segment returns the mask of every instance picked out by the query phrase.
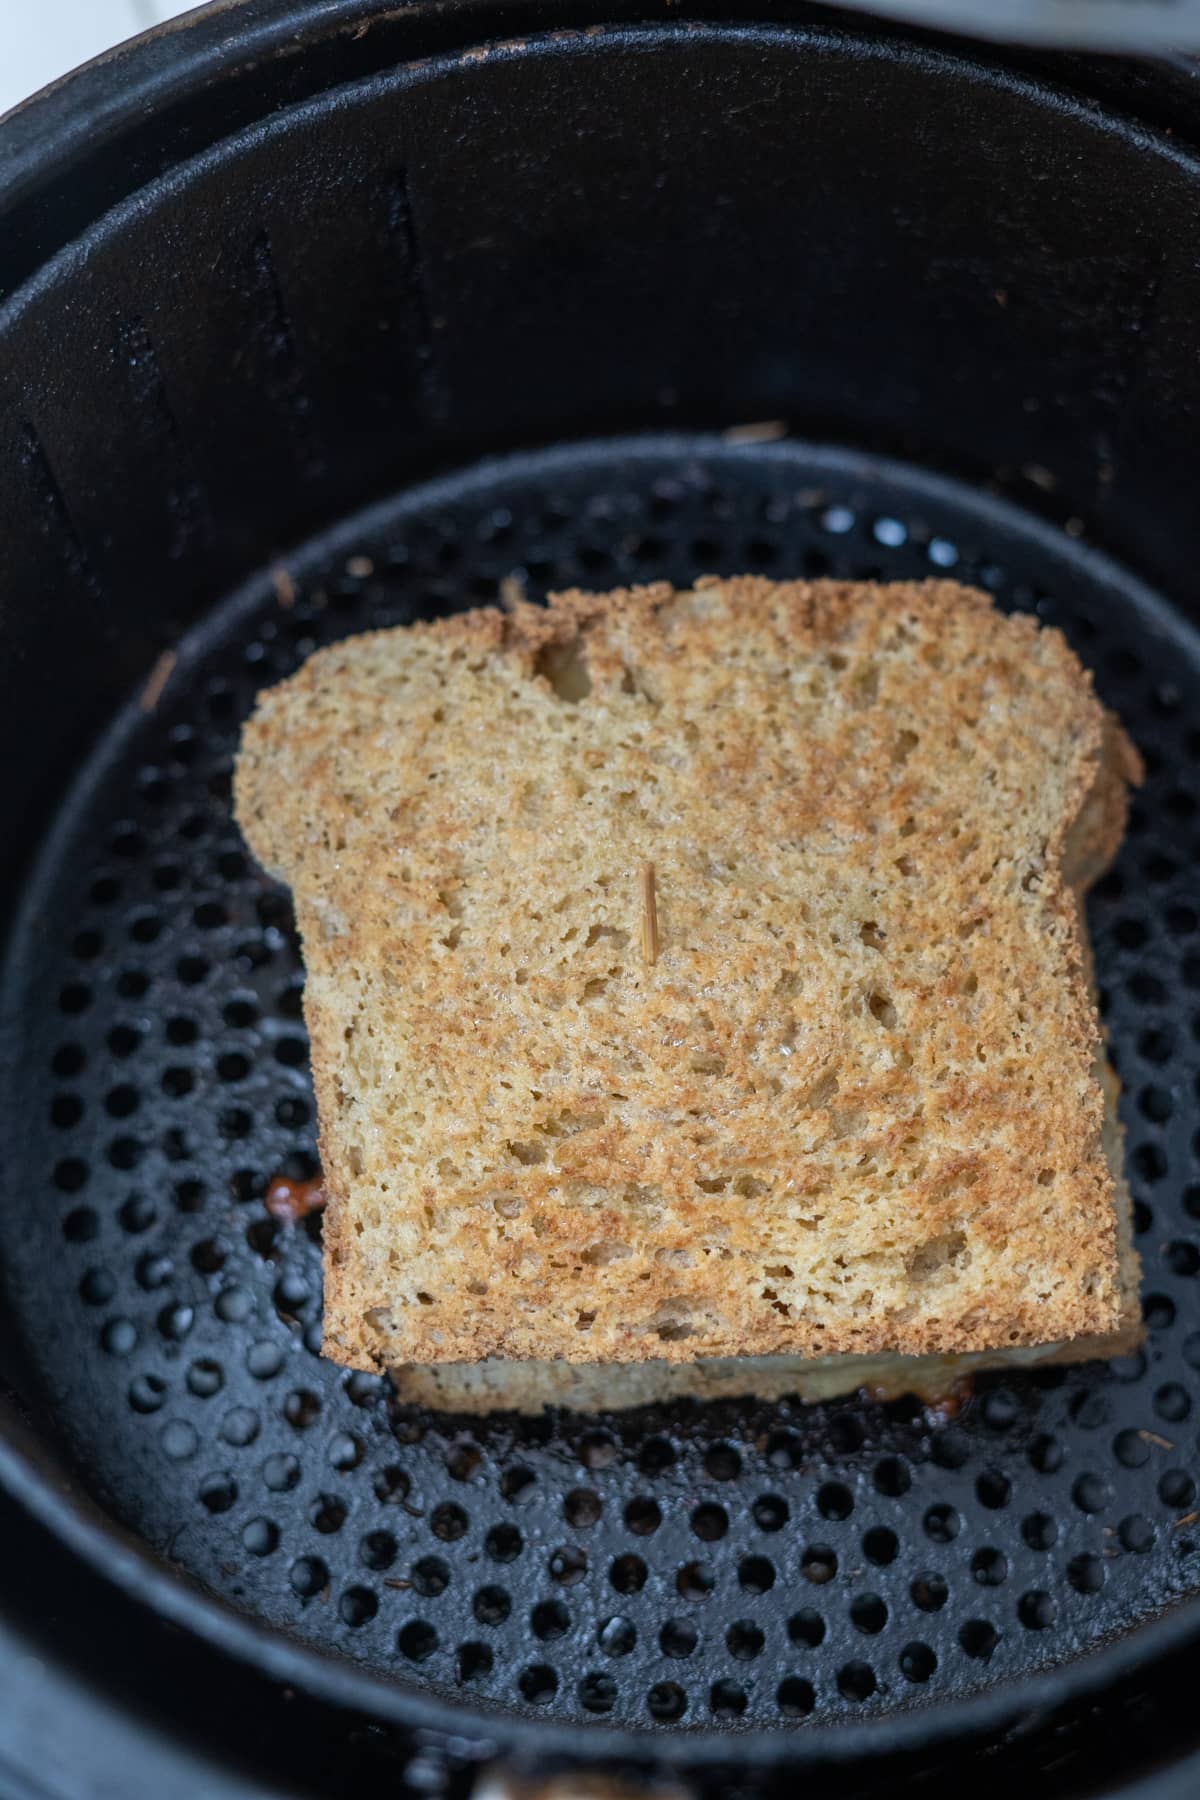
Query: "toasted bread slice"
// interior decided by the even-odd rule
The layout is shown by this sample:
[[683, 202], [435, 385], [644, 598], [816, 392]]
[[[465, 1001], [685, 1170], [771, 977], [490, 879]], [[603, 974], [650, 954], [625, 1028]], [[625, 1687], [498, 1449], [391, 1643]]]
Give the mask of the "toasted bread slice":
[[699, 1360], [691, 1363], [655, 1361], [619, 1365], [489, 1359], [476, 1363], [410, 1363], [390, 1371], [397, 1396], [405, 1404], [464, 1414], [500, 1411], [535, 1414], [554, 1406], [582, 1412], [610, 1412], [683, 1399], [708, 1400], [748, 1397], [768, 1401], [788, 1396], [815, 1403], [863, 1390], [875, 1399], [888, 1400], [911, 1394], [934, 1405], [954, 1397], [962, 1380], [982, 1371], [1104, 1359], [1132, 1352], [1144, 1335], [1139, 1293], [1140, 1263], [1132, 1247], [1130, 1194], [1122, 1178], [1118, 1191], [1122, 1310], [1116, 1331], [1106, 1335], [1075, 1338], [1064, 1343], [936, 1356], [851, 1355], [810, 1358], [787, 1355]]
[[306, 1001], [327, 1185], [325, 1350], [354, 1367], [513, 1359], [596, 1363], [841, 1355], [936, 1356], [1056, 1344], [1119, 1332], [1127, 1315], [1078, 894], [1115, 852], [1136, 757], [1060, 635], [954, 584], [850, 585], [738, 579], [555, 600], [359, 637], [322, 652], [261, 700], [242, 740], [236, 812], [255, 854], [293, 889], [308, 969]]
[[[911, 1394], [935, 1406], [958, 1397], [963, 1380], [983, 1371], [1105, 1359], [1130, 1353], [1145, 1336], [1139, 1290], [1140, 1262], [1132, 1242], [1132, 1199], [1123, 1168], [1123, 1136], [1117, 1111], [1118, 1082], [1101, 1052], [1096, 1065], [1105, 1103], [1103, 1150], [1113, 1177], [1116, 1199], [1121, 1313], [1114, 1333], [1079, 1337], [1057, 1344], [940, 1355], [846, 1355], [809, 1358], [787, 1355], [699, 1360], [691, 1363], [656, 1361], [611, 1365], [489, 1358], [477, 1363], [412, 1363], [391, 1369], [392, 1381], [401, 1403], [463, 1414], [502, 1412], [537, 1414], [552, 1406], [587, 1413], [616, 1411], [685, 1399], [704, 1400], [747, 1398], [769, 1401], [791, 1396], [807, 1402], [825, 1401], [861, 1390], [881, 1401]], [[1119, 750], [1119, 739], [1109, 736], [1111, 750]]]

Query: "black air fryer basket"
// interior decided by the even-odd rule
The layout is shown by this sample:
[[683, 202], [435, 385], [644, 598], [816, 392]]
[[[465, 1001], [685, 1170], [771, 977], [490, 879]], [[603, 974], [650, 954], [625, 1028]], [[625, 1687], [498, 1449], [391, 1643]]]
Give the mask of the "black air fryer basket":
[[[55, 1795], [465, 1794], [584, 1769], [671, 1794], [957, 1795], [964, 1790], [1190, 1795], [1200, 1788], [1193, 1692], [1200, 1619], [1200, 417], [1200, 103], [1193, 66], [992, 47], [802, 5], [615, 0], [369, 6], [362, 0], [241, 0], [184, 20], [62, 85], [0, 126], [0, 831], [7, 938], [0, 1087], [5, 1400], [0, 1423], [0, 1790]], [[338, 635], [495, 600], [510, 577], [531, 592], [740, 571], [885, 578], [953, 574], [1064, 630], [1139, 743], [1148, 769], [1119, 862], [1090, 904], [1103, 1006], [1120, 1075], [1149, 1333], [1143, 1350], [1107, 1365], [985, 1378], [954, 1418], [902, 1403], [684, 1405], [609, 1416], [468, 1420], [401, 1409], [383, 1383], [320, 1360], [320, 1222], [280, 1223], [263, 1206], [267, 1182], [316, 1172], [315, 1123], [290, 904], [250, 863], [230, 814], [230, 758], [254, 694]]]

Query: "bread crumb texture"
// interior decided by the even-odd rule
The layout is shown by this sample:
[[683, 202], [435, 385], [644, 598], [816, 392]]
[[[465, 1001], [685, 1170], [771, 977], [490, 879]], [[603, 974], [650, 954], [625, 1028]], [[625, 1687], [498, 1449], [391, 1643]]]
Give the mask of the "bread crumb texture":
[[[244, 734], [236, 778], [237, 817], [259, 861], [293, 889], [308, 974], [305, 997], [327, 1187], [325, 1351], [352, 1366], [536, 1358], [592, 1363], [787, 1354], [943, 1353], [1046, 1343], [1117, 1330], [1121, 1312], [1114, 1174], [1105, 1158], [1098, 1027], [1089, 993], [1078, 896], [1116, 851], [1137, 758], [1059, 632], [995, 612], [986, 595], [946, 582], [884, 586], [712, 578], [683, 593], [662, 585], [598, 596], [575, 593], [354, 638], [314, 655], [292, 679], [262, 695]], [[657, 943], [647, 955], [644, 869], [653, 867]]]

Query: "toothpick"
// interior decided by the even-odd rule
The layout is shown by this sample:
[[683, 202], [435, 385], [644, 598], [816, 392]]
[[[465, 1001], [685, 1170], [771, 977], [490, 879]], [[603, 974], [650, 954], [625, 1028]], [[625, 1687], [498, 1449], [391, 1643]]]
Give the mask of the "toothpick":
[[775, 419], [745, 423], [726, 428], [721, 434], [724, 441], [731, 445], [744, 445], [775, 441], [786, 437], [788, 429], [787, 421]]
[[655, 868], [653, 863], [647, 862], [642, 865], [640, 874], [642, 902], [641, 935], [643, 960], [652, 967], [657, 962], [659, 942]]
[[502, 610], [510, 613], [527, 600], [527, 595], [523, 579], [515, 573], [509, 573], [502, 577], [499, 583], [499, 599]]
[[140, 709], [146, 714], [154, 711], [174, 669], [177, 659], [175, 650], [164, 650], [157, 659], [145, 684], [139, 699]]
[[294, 605], [297, 595], [295, 583], [289, 570], [283, 564], [277, 564], [272, 568], [270, 577], [277, 604], [284, 610], [290, 610]]

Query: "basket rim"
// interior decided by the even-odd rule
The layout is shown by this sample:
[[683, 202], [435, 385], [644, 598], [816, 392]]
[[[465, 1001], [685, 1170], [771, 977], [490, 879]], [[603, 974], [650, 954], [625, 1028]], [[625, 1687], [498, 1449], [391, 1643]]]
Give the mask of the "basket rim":
[[[793, 1729], [757, 1726], [677, 1729], [555, 1721], [452, 1697], [369, 1673], [338, 1656], [303, 1645], [191, 1585], [145, 1545], [118, 1526], [69, 1481], [31, 1430], [6, 1406], [0, 1414], [0, 1487], [82, 1559], [129, 1596], [224, 1654], [337, 1706], [361, 1710], [394, 1724], [496, 1749], [495, 1753], [539, 1758], [561, 1755], [680, 1769], [730, 1763], [759, 1768], [851, 1763], [997, 1734], [1025, 1715], [1041, 1716], [1110, 1687], [1133, 1671], [1200, 1639], [1200, 1600], [1186, 1601], [1070, 1663], [959, 1699], [860, 1722]], [[420, 24], [421, 5], [390, 7], [381, 15], [375, 0], [237, 0], [213, 0], [208, 7], [179, 16], [65, 76], [0, 120], [0, 215], [80, 157], [103, 135], [115, 136], [149, 107], [164, 108], [237, 69], [369, 22]], [[501, 18], [506, 39], [514, 30], [514, 9], [497, 0], [455, 0], [440, 13], [445, 50], [497, 35], [491, 24]], [[807, 5], [796, 9], [826, 42], [843, 37], [845, 19]], [[1195, 104], [1196, 67], [1180, 57], [1168, 60], [1164, 72], [1183, 77]], [[712, 36], [742, 35], [751, 21], [701, 24]], [[646, 22], [644, 7], [629, 10], [646, 31], [676, 35], [679, 24]], [[775, 13], [764, 29], [773, 39], [790, 32]], [[545, 21], [546, 7], [531, 0], [521, 11]], [[623, 13], [623, 0], [612, 0], [607, 17]], [[597, 11], [584, 0], [572, 12]]]
[[[108, 1515], [69, 1478], [52, 1450], [10, 1407], [0, 1402], [0, 1487], [52, 1532], [58, 1540], [130, 1597], [237, 1662], [330, 1704], [363, 1712], [386, 1723], [468, 1744], [473, 1756], [497, 1755], [535, 1761], [561, 1756], [679, 1771], [733, 1764], [748, 1768], [832, 1766], [996, 1740], [1020, 1721], [1047, 1721], [1057, 1710], [1096, 1697], [1136, 1671], [1144, 1678], [1149, 1665], [1200, 1640], [1200, 1598], [1183, 1599], [1128, 1631], [1063, 1664], [958, 1697], [857, 1721], [788, 1727], [760, 1725], [666, 1729], [653, 1723], [616, 1725], [544, 1718], [498, 1702], [493, 1705], [370, 1672], [334, 1652], [307, 1645], [202, 1590]], [[672, 433], [590, 440], [593, 448], [611, 455], [647, 453], [684, 442]], [[821, 446], [826, 461], [844, 464], [847, 474], [883, 476], [900, 467], [891, 459]], [[552, 469], [555, 448], [486, 459], [474, 471], [483, 482], [496, 467]], [[373, 511], [389, 508], [386, 500], [343, 520], [323, 541], [357, 542]], [[959, 481], [904, 465], [905, 480], [935, 495], [959, 492]], [[1012, 503], [972, 492], [972, 505], [1003, 520], [1018, 510]], [[1099, 580], [1116, 575], [1113, 561], [1100, 552], [1076, 545], [1073, 553], [1093, 564]], [[1060, 539], [1056, 528], [1021, 511], [1023, 530], [1051, 545]], [[691, 448], [719, 447], [720, 438], [688, 433]], [[434, 500], [443, 481], [462, 481], [453, 475], [418, 484]], [[4, 1021], [3, 1038], [15, 1037], [15, 1020]], [[1160, 609], [1165, 604], [1147, 590], [1146, 606]], [[790, 438], [777, 452], [794, 451], [802, 441]]]

